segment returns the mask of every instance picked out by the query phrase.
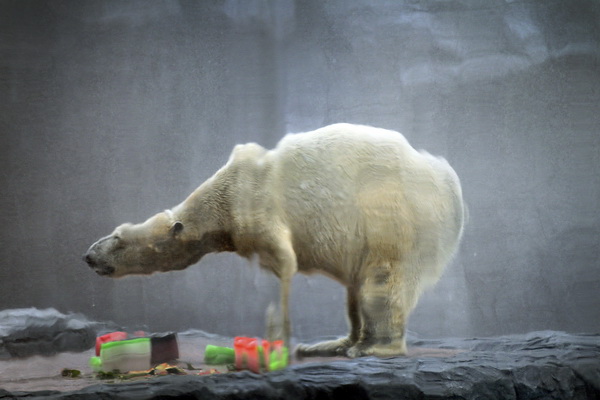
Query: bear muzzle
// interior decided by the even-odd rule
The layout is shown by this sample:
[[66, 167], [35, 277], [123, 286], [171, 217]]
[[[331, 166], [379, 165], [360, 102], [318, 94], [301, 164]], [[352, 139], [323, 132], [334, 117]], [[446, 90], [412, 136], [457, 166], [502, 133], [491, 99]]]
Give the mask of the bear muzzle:
[[115, 272], [115, 268], [105, 263], [100, 262], [95, 256], [93, 250], [90, 249], [87, 253], [83, 255], [83, 259], [88, 265], [91, 268], [100, 276], [110, 276]]

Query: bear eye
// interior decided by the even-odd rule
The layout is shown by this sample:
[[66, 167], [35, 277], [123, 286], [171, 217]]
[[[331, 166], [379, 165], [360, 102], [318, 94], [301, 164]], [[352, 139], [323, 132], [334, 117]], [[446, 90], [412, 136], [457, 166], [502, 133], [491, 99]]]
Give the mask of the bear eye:
[[114, 237], [113, 235], [114, 249], [117, 250], [121, 249], [125, 247], [125, 245], [122, 239], [119, 235], [115, 235]]

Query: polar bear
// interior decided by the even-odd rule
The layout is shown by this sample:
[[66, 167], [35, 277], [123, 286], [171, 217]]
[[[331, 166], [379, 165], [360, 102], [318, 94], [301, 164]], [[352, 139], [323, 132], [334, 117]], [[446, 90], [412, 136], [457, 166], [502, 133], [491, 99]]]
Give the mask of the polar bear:
[[462, 234], [464, 209], [459, 179], [446, 160], [414, 149], [400, 133], [367, 126], [336, 123], [311, 132], [286, 135], [272, 151], [252, 143], [235, 147], [227, 163], [180, 204], [173, 208], [157, 214], [140, 224], [124, 224], [92, 245], [84, 256], [85, 261], [100, 275], [112, 277], [183, 269], [197, 262], [207, 253], [229, 251], [247, 258], [257, 255], [260, 266], [276, 275], [281, 281], [280, 303], [283, 334], [288, 344], [291, 332], [288, 303], [291, 280], [295, 273], [322, 273], [340, 282], [347, 290], [347, 315], [350, 327], [349, 335], [341, 339], [297, 347], [297, 356], [392, 356], [406, 354], [405, 324], [423, 289], [436, 281], [456, 250]]

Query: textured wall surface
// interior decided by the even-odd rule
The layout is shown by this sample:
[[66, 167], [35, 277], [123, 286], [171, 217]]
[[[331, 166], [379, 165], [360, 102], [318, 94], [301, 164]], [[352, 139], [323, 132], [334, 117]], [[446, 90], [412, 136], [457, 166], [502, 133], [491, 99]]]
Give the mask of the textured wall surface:
[[[535, 330], [600, 331], [600, 3], [594, 0], [484, 1], [292, 1], [231, 0], [217, 1], [56, 1], [0, 0], [0, 309], [36, 306], [84, 313], [93, 318], [157, 331], [196, 328], [224, 334], [263, 334], [265, 306], [277, 298], [277, 280], [233, 254], [210, 255], [187, 271], [114, 281], [97, 276], [79, 259], [90, 244], [122, 222], [138, 222], [177, 203], [225, 163], [234, 144], [254, 141], [271, 148], [286, 132], [308, 131], [333, 122], [363, 123], [401, 131], [415, 147], [446, 157], [461, 178], [470, 216], [460, 251], [436, 287], [424, 294], [410, 321], [409, 329], [428, 337], [502, 334]], [[345, 333], [344, 288], [327, 278], [298, 276], [294, 281], [292, 307], [295, 335], [301, 338]]]

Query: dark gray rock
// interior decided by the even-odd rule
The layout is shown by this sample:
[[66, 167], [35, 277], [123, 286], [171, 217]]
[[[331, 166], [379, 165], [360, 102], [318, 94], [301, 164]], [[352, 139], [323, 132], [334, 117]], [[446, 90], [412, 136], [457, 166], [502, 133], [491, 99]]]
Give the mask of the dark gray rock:
[[119, 384], [104, 384], [91, 386], [79, 391], [67, 393], [51, 392], [17, 393], [0, 392], [0, 399], [12, 398], [49, 399], [164, 399], [188, 398], [201, 399], [446, 399], [600, 399], [600, 335], [576, 335], [559, 332], [535, 332], [530, 334], [480, 339], [412, 340], [411, 346], [446, 349], [460, 349], [465, 350], [450, 357], [402, 357], [385, 359], [369, 358], [339, 361], [309, 363], [292, 366], [282, 371], [259, 375], [246, 372], [206, 376], [167, 376], [148, 381]]
[[73, 314], [65, 315], [52, 308], [41, 310], [33, 308], [13, 309], [0, 311], [0, 360], [15, 357], [26, 357], [34, 355], [51, 355], [61, 352], [75, 352], [87, 350], [95, 344], [96, 333], [101, 325], [95, 322], [91, 322], [81, 315]]

